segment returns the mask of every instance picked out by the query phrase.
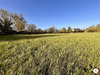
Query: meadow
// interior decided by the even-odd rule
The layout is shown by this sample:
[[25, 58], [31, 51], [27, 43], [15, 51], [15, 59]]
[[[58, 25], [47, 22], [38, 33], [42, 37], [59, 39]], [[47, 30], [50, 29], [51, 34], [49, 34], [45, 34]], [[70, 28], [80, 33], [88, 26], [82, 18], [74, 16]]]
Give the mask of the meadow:
[[60, 34], [43, 34], [25, 35], [0, 35], [0, 75], [93, 75], [93, 69], [96, 68], [100, 69], [100, 33], [64, 33]]

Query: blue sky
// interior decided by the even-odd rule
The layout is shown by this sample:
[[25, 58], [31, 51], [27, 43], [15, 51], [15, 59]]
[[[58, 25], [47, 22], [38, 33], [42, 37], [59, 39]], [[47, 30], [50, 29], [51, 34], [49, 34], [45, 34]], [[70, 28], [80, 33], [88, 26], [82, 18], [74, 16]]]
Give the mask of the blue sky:
[[5, 9], [9, 11], [10, 12], [22, 13], [25, 19], [30, 24], [34, 24], [38, 27], [37, 28], [45, 29], [51, 26], [55, 26], [56, 28], [60, 29], [64, 27], [67, 28], [69, 26], [71, 26], [73, 28], [86, 28], [94, 24], [95, 25], [100, 24], [100, 0], [0, 0], [0, 9]]

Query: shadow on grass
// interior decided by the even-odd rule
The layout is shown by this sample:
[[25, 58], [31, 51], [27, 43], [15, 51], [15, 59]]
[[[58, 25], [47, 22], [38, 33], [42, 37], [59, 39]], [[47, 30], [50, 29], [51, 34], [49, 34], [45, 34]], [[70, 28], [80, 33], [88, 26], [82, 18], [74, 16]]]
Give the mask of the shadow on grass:
[[0, 41], [11, 41], [24, 39], [33, 39], [38, 38], [47, 37], [60, 36], [58, 35], [0, 35]]

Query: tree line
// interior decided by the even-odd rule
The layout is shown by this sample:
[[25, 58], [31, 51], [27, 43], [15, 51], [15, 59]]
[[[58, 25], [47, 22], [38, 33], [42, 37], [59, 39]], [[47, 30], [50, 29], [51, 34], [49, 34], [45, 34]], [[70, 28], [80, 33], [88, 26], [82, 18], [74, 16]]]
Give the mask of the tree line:
[[98, 24], [95, 26], [96, 25], [91, 26], [85, 30], [89, 31], [87, 32], [100, 32], [100, 24]]
[[[73, 32], [71, 27], [70, 26], [66, 29], [64, 26], [63, 28], [59, 30], [53, 26], [50, 27], [44, 30], [40, 29], [39, 27], [38, 30], [35, 24], [28, 24], [27, 21], [26, 21], [21, 13], [19, 14], [15, 13], [11, 13], [6, 10], [0, 9], [0, 34], [37, 34], [52, 33], [68, 33]], [[82, 32], [86, 31], [91, 32], [100, 32], [100, 24], [96, 25], [98, 26], [90, 26], [90, 27], [86, 29], [82, 29], [77, 32]]]

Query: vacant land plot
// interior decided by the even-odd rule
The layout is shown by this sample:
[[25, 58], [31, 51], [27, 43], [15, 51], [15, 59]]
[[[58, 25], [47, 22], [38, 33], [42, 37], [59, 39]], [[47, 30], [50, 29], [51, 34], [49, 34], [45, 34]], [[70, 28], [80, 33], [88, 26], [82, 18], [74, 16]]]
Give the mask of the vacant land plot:
[[91, 75], [93, 74], [92, 70], [96, 67], [96, 68], [100, 69], [100, 33], [68, 33], [64, 34], [52, 34], [26, 35], [12, 35], [4, 36], [6, 35], [0, 36], [0, 75]]

